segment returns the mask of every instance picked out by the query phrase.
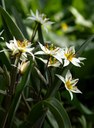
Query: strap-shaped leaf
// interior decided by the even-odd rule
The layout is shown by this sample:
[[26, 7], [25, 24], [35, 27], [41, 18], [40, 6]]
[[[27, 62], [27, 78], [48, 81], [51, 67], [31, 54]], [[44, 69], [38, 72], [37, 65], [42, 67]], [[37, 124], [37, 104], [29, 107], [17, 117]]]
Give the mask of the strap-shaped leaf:
[[22, 92], [27, 83], [27, 80], [29, 76], [29, 72], [30, 74], [32, 64], [31, 63], [27, 70], [25, 74], [23, 76], [20, 83], [17, 85], [16, 91], [11, 104], [10, 107], [8, 114], [7, 121], [6, 122], [7, 128], [11, 128], [12, 124], [12, 121], [14, 116], [19, 104], [21, 97]]
[[[4, 52], [0, 52], [0, 59], [2, 63], [6, 65], [7, 69], [10, 70], [11, 69], [11, 65], [8, 58]], [[0, 46], [0, 51], [4, 50], [3, 49], [1, 45]]]
[[8, 11], [5, 11], [0, 5], [0, 13], [5, 21], [7, 25], [7, 26], [9, 29], [12, 35], [15, 36], [16, 40], [17, 39], [23, 40], [24, 38], [23, 34], [22, 33], [18, 27], [13, 21], [10, 16], [7, 12]]
[[50, 98], [46, 101], [44, 101], [46, 105], [47, 105], [54, 116], [57, 121], [58, 124], [60, 128], [71, 128], [71, 124], [68, 116], [66, 111], [65, 110], [63, 106], [57, 99], [53, 98]]
[[[32, 109], [27, 119], [27, 121], [22, 124], [19, 128], [29, 128], [34, 126], [41, 117], [43, 117], [44, 120], [44, 116], [46, 113], [47, 109], [49, 109], [54, 116], [57, 122], [59, 127], [62, 128], [71, 128], [71, 124], [67, 114], [65, 110], [59, 101], [54, 98], [50, 98], [50, 99], [42, 101], [35, 105]], [[40, 128], [40, 126], [38, 127]]]
[[27, 33], [25, 25], [24, 25], [21, 17], [19, 13], [18, 12], [14, 6], [12, 9], [12, 12], [15, 19], [18, 26], [22, 32], [25, 38], [26, 37], [28, 40], [29, 38], [29, 37]]

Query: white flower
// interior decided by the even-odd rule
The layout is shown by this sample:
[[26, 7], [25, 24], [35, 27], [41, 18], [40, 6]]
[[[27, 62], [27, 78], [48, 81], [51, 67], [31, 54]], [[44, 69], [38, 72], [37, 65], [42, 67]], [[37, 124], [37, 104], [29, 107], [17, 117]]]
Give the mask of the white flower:
[[80, 62], [86, 58], [80, 57], [76, 58], [75, 49], [73, 45], [72, 47], [68, 48], [67, 47], [64, 49], [62, 51], [63, 55], [62, 53], [62, 57], [64, 60], [64, 67], [68, 65], [69, 65], [70, 62], [74, 65], [78, 67], [82, 67], [80, 65], [80, 63], [84, 64], [82, 62]]
[[54, 67], [59, 67], [61, 63], [55, 58], [51, 56], [50, 56], [49, 60], [48, 60], [41, 58], [38, 57], [38, 59], [42, 61], [43, 63], [47, 64], [47, 67], [51, 67], [49, 66]]
[[42, 50], [43, 51], [39, 51], [34, 54], [36, 55], [40, 55], [44, 54], [47, 55], [52, 56], [58, 60], [58, 62], [59, 60], [61, 64], [62, 62], [62, 60], [60, 52], [61, 52], [61, 48], [57, 47], [52, 44], [48, 45], [50, 44], [46, 44], [46, 46], [44, 46], [40, 43], [39, 42], [40, 47]]
[[75, 86], [77, 83], [79, 79], [72, 79], [72, 76], [69, 70], [68, 71], [66, 74], [65, 78], [60, 75], [58, 75], [56, 74], [57, 77], [62, 81], [63, 81], [64, 84], [66, 89], [69, 91], [71, 97], [71, 101], [73, 99], [73, 95], [72, 92], [75, 93], [83, 93], [76, 87], [78, 86]]
[[12, 51], [12, 55], [20, 54], [25, 57], [27, 58], [27, 54], [25, 53], [28, 53], [32, 55], [32, 56], [34, 60], [34, 54], [33, 56], [32, 50], [35, 48], [31, 48], [31, 43], [26, 40], [22, 41], [16, 40], [14, 37], [14, 40], [10, 40], [9, 42], [11, 43], [7, 43], [6, 41], [6, 46]]
[[39, 10], [36, 10], [36, 14], [33, 13], [33, 11], [31, 11], [31, 16], [27, 18], [30, 19], [39, 23], [42, 25], [43, 25], [44, 28], [47, 32], [47, 26], [51, 25], [52, 24], [54, 23], [48, 20], [50, 19], [46, 18], [45, 14], [41, 14], [37, 11]]
[[18, 63], [18, 68], [21, 74], [24, 74], [25, 73], [27, 69], [30, 64], [30, 61], [23, 61], [20, 63]]

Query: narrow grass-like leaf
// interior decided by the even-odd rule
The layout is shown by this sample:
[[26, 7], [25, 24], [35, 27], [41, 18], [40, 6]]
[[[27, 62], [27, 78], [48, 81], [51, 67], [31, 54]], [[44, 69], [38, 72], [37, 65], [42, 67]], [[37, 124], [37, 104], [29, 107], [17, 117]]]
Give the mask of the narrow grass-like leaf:
[[[47, 100], [48, 102], [49, 103], [45, 102], [49, 108], [51, 112], [52, 112], [56, 119], [59, 126], [59, 127], [66, 128], [71, 128], [71, 124], [68, 116], [64, 108], [58, 100], [54, 98], [50, 98]], [[58, 116], [56, 114], [57, 112]], [[59, 120], [59, 118], [60, 118], [60, 119]], [[62, 122], [61, 123], [61, 121], [62, 121]]]
[[21, 17], [17, 11], [15, 7], [12, 8], [13, 15], [15, 19], [18, 26], [22, 32], [25, 38], [29, 39], [29, 37], [27, 33], [25, 25], [24, 25]]
[[77, 51], [76, 54], [77, 58], [80, 54], [81, 56], [81, 54], [91, 41], [94, 39], [94, 35], [93, 35], [87, 39], [80, 47]]
[[[5, 53], [3, 52], [1, 52], [0, 55], [0, 59], [2, 63], [2, 64], [6, 65], [7, 69], [10, 70], [11, 69], [11, 65]], [[3, 50], [2, 46], [0, 44], [0, 51]]]
[[71, 128], [71, 125], [67, 114], [65, 110], [61, 104], [56, 99], [52, 98], [51, 99], [45, 100], [40, 102], [33, 107], [27, 119], [27, 121], [22, 124], [19, 128], [29, 128], [34, 126], [34, 125], [38, 120], [39, 119], [46, 113], [47, 109], [49, 109], [55, 118], [57, 122], [59, 127], [62, 128]]
[[8, 11], [5, 11], [0, 5], [0, 13], [4, 19], [7, 25], [13, 36], [15, 36], [16, 40], [17, 39], [23, 40], [24, 38], [23, 34], [22, 33], [18, 27], [13, 21], [10, 16], [7, 12]]
[[23, 76], [20, 83], [17, 85], [16, 91], [11, 104], [8, 115], [7, 122], [6, 121], [7, 128], [11, 128], [12, 124], [12, 121], [14, 116], [19, 104], [22, 92], [27, 83], [27, 78], [28, 80], [29, 72], [31, 71], [31, 67], [32, 65], [31, 63], [27, 70], [25, 74]]
[[29, 116], [28, 116], [26, 121], [22, 124], [21, 124], [19, 128], [28, 128], [33, 127], [42, 116], [46, 113], [47, 109], [48, 108], [43, 106], [44, 101], [42, 101], [38, 103], [34, 106], [29, 114]]

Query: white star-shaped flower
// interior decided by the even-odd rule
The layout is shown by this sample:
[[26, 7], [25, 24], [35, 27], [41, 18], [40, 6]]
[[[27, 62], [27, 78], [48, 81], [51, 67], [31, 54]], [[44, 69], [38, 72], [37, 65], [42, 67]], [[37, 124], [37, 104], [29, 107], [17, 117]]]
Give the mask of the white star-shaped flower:
[[42, 51], [39, 51], [34, 54], [37, 55], [42, 55], [43, 54], [51, 56], [55, 58], [61, 63], [62, 63], [61, 49], [60, 47], [57, 47], [52, 44], [48, 45], [50, 44], [46, 44], [44, 47], [40, 42], [39, 45]]
[[71, 97], [71, 101], [73, 98], [73, 94], [71, 93], [83, 93], [76, 87], [78, 86], [75, 86], [77, 83], [79, 79], [72, 79], [72, 75], [68, 69], [68, 73], [67, 71], [65, 78], [60, 75], [56, 74], [57, 77], [64, 83], [66, 90], [68, 90], [69, 93]]
[[62, 57], [64, 60], [64, 67], [68, 65], [69, 65], [70, 62], [74, 65], [78, 67], [82, 67], [80, 66], [81, 62], [83, 64], [81, 61], [86, 59], [87, 58], [79, 57], [77, 58], [75, 53], [75, 49], [73, 45], [72, 47], [68, 48], [67, 47], [64, 49], [62, 51], [63, 55], [62, 53]]
[[47, 27], [52, 24], [54, 23], [50, 21], [49, 22], [49, 18], [46, 18], [45, 14], [40, 14], [38, 10], [36, 10], [36, 14], [33, 13], [33, 11], [31, 11], [31, 16], [27, 18], [29, 19], [37, 22], [41, 24], [41, 26], [42, 24], [47, 33]]
[[34, 60], [34, 56], [32, 52], [32, 50], [35, 48], [31, 48], [31, 43], [26, 40], [22, 41], [16, 40], [14, 37], [14, 39], [9, 41], [9, 43], [6, 42], [6, 46], [12, 51], [12, 55], [15, 55], [18, 54], [16, 55], [20, 54], [25, 57], [27, 58], [27, 54], [28, 52], [31, 56], [32, 54], [32, 56]]

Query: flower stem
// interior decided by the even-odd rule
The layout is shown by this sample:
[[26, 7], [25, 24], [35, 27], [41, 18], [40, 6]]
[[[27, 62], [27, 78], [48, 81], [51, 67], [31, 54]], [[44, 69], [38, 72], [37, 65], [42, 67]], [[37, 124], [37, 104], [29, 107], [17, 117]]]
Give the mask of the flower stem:
[[14, 64], [11, 69], [11, 73], [10, 74], [11, 78], [11, 82], [7, 92], [7, 94], [5, 98], [4, 106], [6, 111], [4, 117], [3, 123], [2, 124], [2, 128], [7, 128], [7, 124], [6, 124], [8, 117], [9, 112], [11, 104], [12, 98], [15, 92], [15, 88], [17, 75], [17, 69], [19, 58], [20, 57], [16, 57]]
[[43, 44], [44, 44], [43, 34], [42, 33], [41, 24], [39, 22], [38, 27], [38, 38], [40, 43]]
[[38, 25], [38, 23], [36, 23], [35, 28], [33, 31], [32, 36], [30, 41], [33, 42], [35, 36], [37, 31]]

